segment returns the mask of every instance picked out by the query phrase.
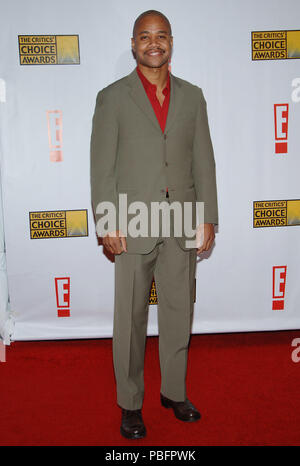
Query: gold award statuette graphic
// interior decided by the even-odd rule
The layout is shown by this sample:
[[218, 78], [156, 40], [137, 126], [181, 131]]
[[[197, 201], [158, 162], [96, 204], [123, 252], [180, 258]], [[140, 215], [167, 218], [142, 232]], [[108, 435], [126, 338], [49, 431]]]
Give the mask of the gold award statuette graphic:
[[52, 211], [43, 211], [31, 212], [29, 213], [30, 227], [30, 238], [33, 239], [58, 238], [83, 237], [89, 236], [88, 235], [87, 208], [83, 210], [74, 210]]
[[80, 64], [79, 45], [79, 35], [19, 35], [18, 38], [19, 47], [20, 65], [59, 65]]
[[300, 30], [278, 30], [276, 31], [255, 31], [251, 33], [252, 45], [252, 60], [271, 60], [294, 59], [300, 59]]
[[253, 228], [272, 227], [293, 226], [300, 225], [300, 200], [272, 200], [268, 201], [253, 201]]

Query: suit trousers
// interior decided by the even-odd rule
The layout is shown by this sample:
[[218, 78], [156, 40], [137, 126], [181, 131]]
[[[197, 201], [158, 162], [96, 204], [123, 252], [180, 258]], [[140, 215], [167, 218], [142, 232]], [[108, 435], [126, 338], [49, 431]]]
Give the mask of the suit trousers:
[[194, 304], [196, 257], [196, 249], [182, 250], [174, 237], [164, 237], [160, 236], [153, 250], [146, 254], [123, 253], [115, 256], [115, 298], [113, 340], [113, 358], [117, 389], [117, 402], [120, 407], [131, 410], [141, 409], [144, 397], [144, 362], [148, 317], [148, 306], [150, 287], [154, 276], [158, 300], [159, 357], [161, 374], [161, 393], [168, 398], [177, 401], [184, 401], [186, 397], [186, 378], [188, 347], [190, 338]]

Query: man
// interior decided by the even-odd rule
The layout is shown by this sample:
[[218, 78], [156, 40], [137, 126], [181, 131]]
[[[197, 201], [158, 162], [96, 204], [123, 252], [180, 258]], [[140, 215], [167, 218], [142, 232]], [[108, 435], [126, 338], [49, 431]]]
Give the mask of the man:
[[159, 235], [125, 235], [117, 220], [116, 229], [102, 234], [104, 247], [115, 255], [115, 298], [113, 344], [113, 357], [117, 388], [117, 403], [122, 409], [121, 434], [127, 438], [140, 438], [147, 435], [141, 412], [144, 393], [143, 373], [148, 311], [149, 290], [154, 275], [158, 298], [159, 352], [161, 374], [161, 390], [160, 397], [162, 406], [173, 409], [175, 416], [182, 421], [197, 421], [200, 417], [200, 413], [187, 398], [185, 382], [188, 347], [192, 322], [196, 259], [198, 254], [211, 248], [214, 240], [214, 224], [218, 224], [215, 165], [207, 118], [206, 105], [201, 89], [172, 75], [168, 68], [172, 52], [173, 40], [170, 23], [163, 14], [155, 10], [148, 10], [140, 15], [135, 21], [131, 43], [137, 66], [129, 75], [110, 85], [98, 93], [94, 116], [91, 143], [91, 179], [92, 203], [96, 221], [103, 219], [103, 210], [97, 208], [102, 202], [109, 201], [119, 210], [119, 194], [127, 194], [128, 204], [142, 200], [147, 207], [154, 202], [189, 202], [195, 205], [196, 201], [204, 203], [204, 219], [202, 223], [203, 241], [201, 247], [187, 248], [185, 233], [177, 237], [174, 233], [175, 220], [171, 227], [171, 235], [163, 235], [163, 224], [159, 223]]

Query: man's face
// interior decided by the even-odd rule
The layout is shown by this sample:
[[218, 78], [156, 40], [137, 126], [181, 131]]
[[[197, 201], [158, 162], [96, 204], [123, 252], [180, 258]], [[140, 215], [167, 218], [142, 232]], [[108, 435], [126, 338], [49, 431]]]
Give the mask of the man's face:
[[169, 61], [172, 52], [173, 40], [168, 25], [163, 18], [157, 15], [147, 15], [138, 22], [135, 33], [135, 37], [131, 39], [132, 49], [135, 53], [137, 63], [152, 68], [159, 68]]

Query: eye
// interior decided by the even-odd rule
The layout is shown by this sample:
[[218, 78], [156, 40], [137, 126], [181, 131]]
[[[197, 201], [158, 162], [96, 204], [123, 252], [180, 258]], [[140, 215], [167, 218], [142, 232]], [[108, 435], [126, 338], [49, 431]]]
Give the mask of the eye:
[[147, 38], [149, 36], [141, 36], [140, 39], [142, 40]]
[[163, 35], [159, 35], [159, 38], [164, 39], [167, 37]]

